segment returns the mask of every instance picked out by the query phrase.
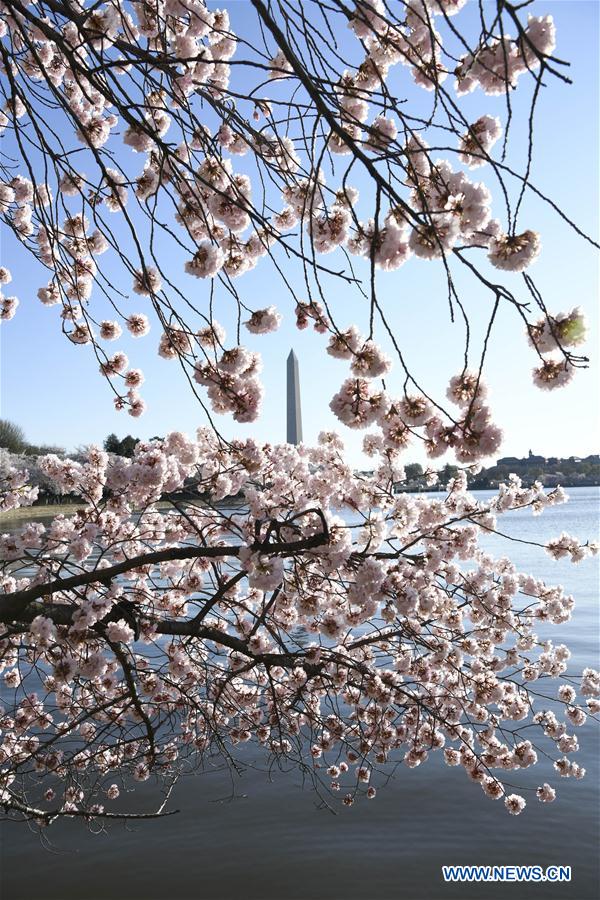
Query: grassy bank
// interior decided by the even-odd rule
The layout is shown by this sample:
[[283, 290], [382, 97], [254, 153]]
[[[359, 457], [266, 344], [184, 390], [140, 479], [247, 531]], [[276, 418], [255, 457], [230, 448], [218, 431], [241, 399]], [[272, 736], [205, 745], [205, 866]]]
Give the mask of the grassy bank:
[[5, 523], [24, 523], [43, 518], [52, 518], [58, 514], [73, 515], [82, 504], [53, 504], [51, 505], [38, 505], [10, 510], [5, 512], [0, 512], [0, 527]]
[[[4, 524], [12, 524], [23, 525], [30, 521], [54, 518], [57, 514], [74, 515], [77, 510], [83, 507], [84, 503], [72, 504], [62, 504], [36, 505], [28, 507], [24, 507], [0, 513], [0, 531]], [[219, 507], [223, 507], [229, 510], [243, 507], [243, 502], [236, 498], [227, 502], [215, 504]], [[155, 508], [161, 510], [173, 509], [173, 503], [166, 500], [162, 500], [154, 504]], [[181, 501], [183, 505], [191, 506], [198, 508], [205, 505], [200, 497], [191, 504], [187, 501]]]

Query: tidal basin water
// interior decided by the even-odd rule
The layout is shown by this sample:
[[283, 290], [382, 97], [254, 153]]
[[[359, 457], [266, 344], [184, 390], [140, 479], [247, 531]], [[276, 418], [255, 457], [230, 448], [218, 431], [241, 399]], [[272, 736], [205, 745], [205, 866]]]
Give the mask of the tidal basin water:
[[[174, 817], [93, 835], [76, 822], [62, 822], [45, 832], [49, 848], [23, 824], [5, 823], [0, 831], [0, 900], [243, 900], [321, 900], [434, 900], [472, 898], [596, 900], [599, 893], [599, 727], [591, 722], [578, 732], [582, 749], [575, 757], [589, 772], [583, 781], [559, 778], [548, 763], [519, 774], [518, 782], [534, 788], [544, 780], [556, 786], [558, 796], [554, 804], [541, 804], [529, 793], [526, 810], [518, 817], [508, 816], [500, 802], [492, 801], [458, 769], [448, 769], [436, 755], [416, 770], [399, 769], [373, 802], [362, 802], [335, 815], [318, 807], [310, 785], [303, 786], [299, 774], [273, 772], [271, 778], [249, 767], [240, 777], [217, 770], [183, 779], [174, 792], [172, 805], [182, 811]], [[497, 555], [508, 555], [521, 570], [565, 587], [578, 601], [572, 620], [564, 625], [540, 628], [538, 633], [571, 647], [570, 673], [598, 664], [599, 628], [599, 560], [590, 558], [579, 565], [553, 561], [540, 549], [493, 536], [485, 539], [485, 547]], [[525, 540], [544, 541], [564, 530], [583, 539], [597, 539], [600, 488], [570, 488], [570, 502], [533, 518], [529, 512], [510, 513], [500, 519], [500, 530]], [[571, 884], [444, 884], [440, 873], [443, 864], [538, 865], [571, 865]]]

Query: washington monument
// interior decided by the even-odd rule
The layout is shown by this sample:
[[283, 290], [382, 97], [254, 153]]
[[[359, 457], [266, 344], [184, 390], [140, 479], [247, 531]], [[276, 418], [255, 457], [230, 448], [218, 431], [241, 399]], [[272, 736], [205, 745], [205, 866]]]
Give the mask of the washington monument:
[[295, 445], [302, 442], [302, 427], [298, 360], [293, 350], [291, 350], [287, 360], [287, 442]]

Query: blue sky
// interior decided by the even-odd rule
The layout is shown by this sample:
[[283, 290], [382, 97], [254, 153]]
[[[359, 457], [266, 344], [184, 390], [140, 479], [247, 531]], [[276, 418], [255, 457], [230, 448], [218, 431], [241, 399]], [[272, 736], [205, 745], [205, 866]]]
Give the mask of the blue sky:
[[[47, 282], [47, 274], [5, 230], [0, 245], [0, 258], [13, 272], [13, 282], [4, 293], [15, 293], [22, 301], [14, 320], [2, 324], [0, 339], [0, 415], [19, 423], [32, 443], [55, 443], [69, 448], [103, 440], [109, 432], [147, 437], [177, 429], [191, 433], [206, 421], [177, 364], [157, 358], [158, 326], [141, 342], [124, 336], [117, 344], [147, 376], [142, 392], [149, 408], [144, 417], [136, 420], [113, 410], [112, 399], [90, 349], [73, 346], [60, 332], [57, 307], [44, 308], [36, 298], [37, 289]], [[524, 455], [528, 450], [556, 456], [583, 455], [598, 451], [598, 268], [594, 249], [578, 238], [545, 204], [529, 195], [520, 217], [521, 226], [542, 232], [542, 254], [530, 271], [551, 310], [567, 310], [578, 304], [585, 309], [591, 328], [587, 351], [592, 363], [567, 389], [549, 394], [533, 388], [530, 375], [535, 360], [513, 308], [501, 306], [486, 369], [495, 419], [506, 432], [501, 454]], [[588, 233], [598, 234], [598, 45], [599, 3], [561, 0], [535, 3], [530, 12], [554, 15], [558, 32], [557, 55], [571, 61], [572, 87], [553, 80], [539, 101], [532, 181]], [[285, 439], [285, 361], [291, 346], [299, 357], [305, 441], [313, 443], [321, 429], [335, 428], [345, 437], [355, 465], [362, 464], [360, 449], [363, 433], [349, 432], [330, 414], [329, 400], [347, 374], [347, 364], [324, 355], [324, 339], [310, 330], [298, 332], [294, 326], [293, 306], [272, 266], [266, 261], [235, 284], [251, 308], [281, 303], [285, 319], [280, 332], [264, 337], [243, 336], [245, 344], [263, 355], [266, 396], [260, 421], [240, 427], [228, 417], [216, 417], [220, 430], [228, 437], [250, 435], [273, 443]], [[379, 291], [403, 351], [426, 388], [441, 394], [449, 377], [461, 369], [462, 326], [449, 323], [444, 276], [439, 265], [413, 258], [397, 272], [379, 274]], [[474, 348], [478, 351], [493, 301], [472, 278], [457, 270], [457, 284], [473, 326]], [[340, 327], [355, 321], [366, 328], [366, 307], [351, 290], [331, 279], [325, 284]], [[472, 121], [483, 113], [502, 114], [503, 98], [488, 98], [478, 91], [464, 99], [465, 112]], [[178, 286], [199, 305], [208, 304], [208, 285], [181, 273], [175, 276]], [[521, 120], [514, 127], [509, 161], [516, 169], [522, 166], [525, 128]], [[233, 303], [222, 290], [217, 297], [216, 319], [230, 327], [236, 317]], [[243, 34], [249, 27], [249, 5], [236, 3], [230, 9], [233, 29]], [[133, 294], [123, 305], [128, 312], [147, 311], [147, 301]], [[122, 159], [137, 175], [144, 160], [124, 149]], [[397, 67], [407, 95], [429, 99], [425, 92], [406, 86], [407, 70]], [[514, 95], [516, 118], [523, 118], [523, 90]], [[514, 276], [509, 282], [524, 300], [522, 279]], [[406, 452], [406, 462], [424, 459], [416, 448]], [[300, 274], [296, 265], [288, 264], [287, 273], [297, 282]], [[341, 264], [334, 254], [325, 258], [328, 265]], [[502, 219], [502, 207], [496, 202], [493, 213]], [[131, 280], [116, 281], [127, 291]], [[473, 178], [485, 178], [480, 168]]]

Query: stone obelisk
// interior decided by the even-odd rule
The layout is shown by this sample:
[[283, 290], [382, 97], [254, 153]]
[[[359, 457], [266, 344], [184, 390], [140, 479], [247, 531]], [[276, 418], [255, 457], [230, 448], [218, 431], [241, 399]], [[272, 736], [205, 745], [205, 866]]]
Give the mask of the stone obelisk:
[[302, 442], [302, 427], [298, 360], [293, 350], [291, 350], [287, 360], [287, 442], [295, 445]]

